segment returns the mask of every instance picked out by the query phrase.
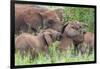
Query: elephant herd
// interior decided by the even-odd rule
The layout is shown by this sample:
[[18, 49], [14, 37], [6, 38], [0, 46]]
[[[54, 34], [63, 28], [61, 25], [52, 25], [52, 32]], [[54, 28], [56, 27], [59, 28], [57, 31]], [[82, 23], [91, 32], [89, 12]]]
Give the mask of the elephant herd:
[[31, 56], [34, 57], [40, 53], [41, 52], [47, 53], [48, 51], [49, 45], [50, 47], [52, 43], [56, 41], [59, 41], [59, 44], [57, 49], [61, 52], [67, 51], [68, 47], [71, 47], [73, 44], [74, 50], [78, 52], [76, 54], [80, 53], [82, 54], [86, 53], [91, 54], [93, 52], [94, 48], [94, 33], [85, 31], [82, 29], [85, 29], [87, 26], [85, 24], [78, 21], [69, 21], [65, 23], [63, 23], [63, 10], [62, 8], [54, 9], [52, 10], [45, 7], [38, 6], [34, 5], [19, 4], [15, 4], [15, 36], [16, 34], [15, 41], [15, 49], [20, 52], [21, 55], [26, 55], [24, 54], [30, 53]]

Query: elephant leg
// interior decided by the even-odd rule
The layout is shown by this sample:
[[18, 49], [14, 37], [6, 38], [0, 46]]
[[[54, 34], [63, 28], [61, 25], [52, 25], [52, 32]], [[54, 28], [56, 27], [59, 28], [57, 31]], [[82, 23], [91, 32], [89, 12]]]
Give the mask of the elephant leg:
[[79, 50], [81, 55], [85, 54], [86, 50], [86, 49], [83, 43], [82, 42], [79, 46]]
[[78, 55], [79, 51], [78, 50], [78, 44], [74, 44], [74, 54], [75, 56]]
[[93, 48], [91, 46], [89, 49], [88, 56], [92, 54], [93, 50]]
[[79, 52], [82, 56], [83, 53], [82, 48], [83, 45], [80, 43], [78, 46], [78, 54]]

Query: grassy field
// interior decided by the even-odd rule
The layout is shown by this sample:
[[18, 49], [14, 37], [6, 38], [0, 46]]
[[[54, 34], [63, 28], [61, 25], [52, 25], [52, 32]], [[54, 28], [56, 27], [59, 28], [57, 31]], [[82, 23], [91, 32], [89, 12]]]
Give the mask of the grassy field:
[[[75, 62], [90, 61], [94, 61], [94, 54], [91, 54], [89, 57], [87, 54], [81, 55], [80, 54], [76, 56], [72, 54], [73, 50], [72, 48], [70, 51], [70, 49], [66, 52], [62, 54], [57, 50], [58, 44], [60, 43], [56, 42], [52, 44], [49, 48], [49, 53], [45, 55], [42, 53], [39, 54], [39, 56], [31, 60], [30, 61], [30, 57], [29, 55], [25, 56], [24, 57], [23, 59], [19, 53], [16, 53], [15, 56], [15, 65], [29, 65], [33, 64], [31, 65], [36, 64], [44, 64], [59, 63], [64, 63]], [[94, 32], [94, 26], [95, 28], [94, 24], [95, 26], [94, 19], [94, 14], [95, 16], [94, 11], [94, 9], [92, 8], [88, 8], [74, 7], [65, 7], [64, 10], [64, 21], [71, 21], [76, 20], [87, 24], [88, 26], [87, 31]], [[55, 8], [54, 5], [53, 7]], [[50, 8], [52, 8], [51, 6]]]
[[24, 57], [23, 59], [19, 53], [16, 53], [15, 56], [15, 65], [29, 65], [33, 64], [31, 65], [36, 64], [45, 64], [58, 63], [63, 63], [76, 62], [89, 61], [94, 61], [94, 54], [91, 54], [89, 57], [87, 54], [81, 55], [80, 54], [76, 56], [72, 54], [73, 50], [72, 48], [70, 51], [70, 49], [66, 52], [62, 54], [58, 52], [60, 51], [57, 50], [57, 47], [59, 43], [57, 42], [56, 42], [52, 44], [49, 49], [49, 53], [46, 55], [45, 55], [42, 53], [39, 54], [39, 56], [33, 59], [32, 58], [31, 60], [29, 55], [25, 56]]

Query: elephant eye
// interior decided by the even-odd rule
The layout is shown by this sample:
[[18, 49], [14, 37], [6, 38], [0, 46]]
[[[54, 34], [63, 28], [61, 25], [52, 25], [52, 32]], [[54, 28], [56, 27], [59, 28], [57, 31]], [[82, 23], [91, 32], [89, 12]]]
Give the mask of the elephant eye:
[[72, 27], [73, 29], [77, 29], [73, 26]]
[[48, 21], [49, 24], [53, 24], [54, 22], [55, 21], [51, 19]]
[[48, 27], [52, 27], [54, 25], [54, 21], [53, 20], [49, 20], [47, 25]]

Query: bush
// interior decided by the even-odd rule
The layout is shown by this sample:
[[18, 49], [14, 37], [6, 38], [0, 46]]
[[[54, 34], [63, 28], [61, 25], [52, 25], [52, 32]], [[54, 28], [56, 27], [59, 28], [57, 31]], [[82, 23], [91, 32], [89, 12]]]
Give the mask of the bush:
[[93, 8], [89, 8], [75, 7], [66, 7], [64, 10], [64, 20], [67, 21], [71, 21], [75, 20], [86, 23], [88, 26], [88, 27], [87, 31], [94, 32], [94, 23], [95, 25], [94, 20], [94, 9]]

